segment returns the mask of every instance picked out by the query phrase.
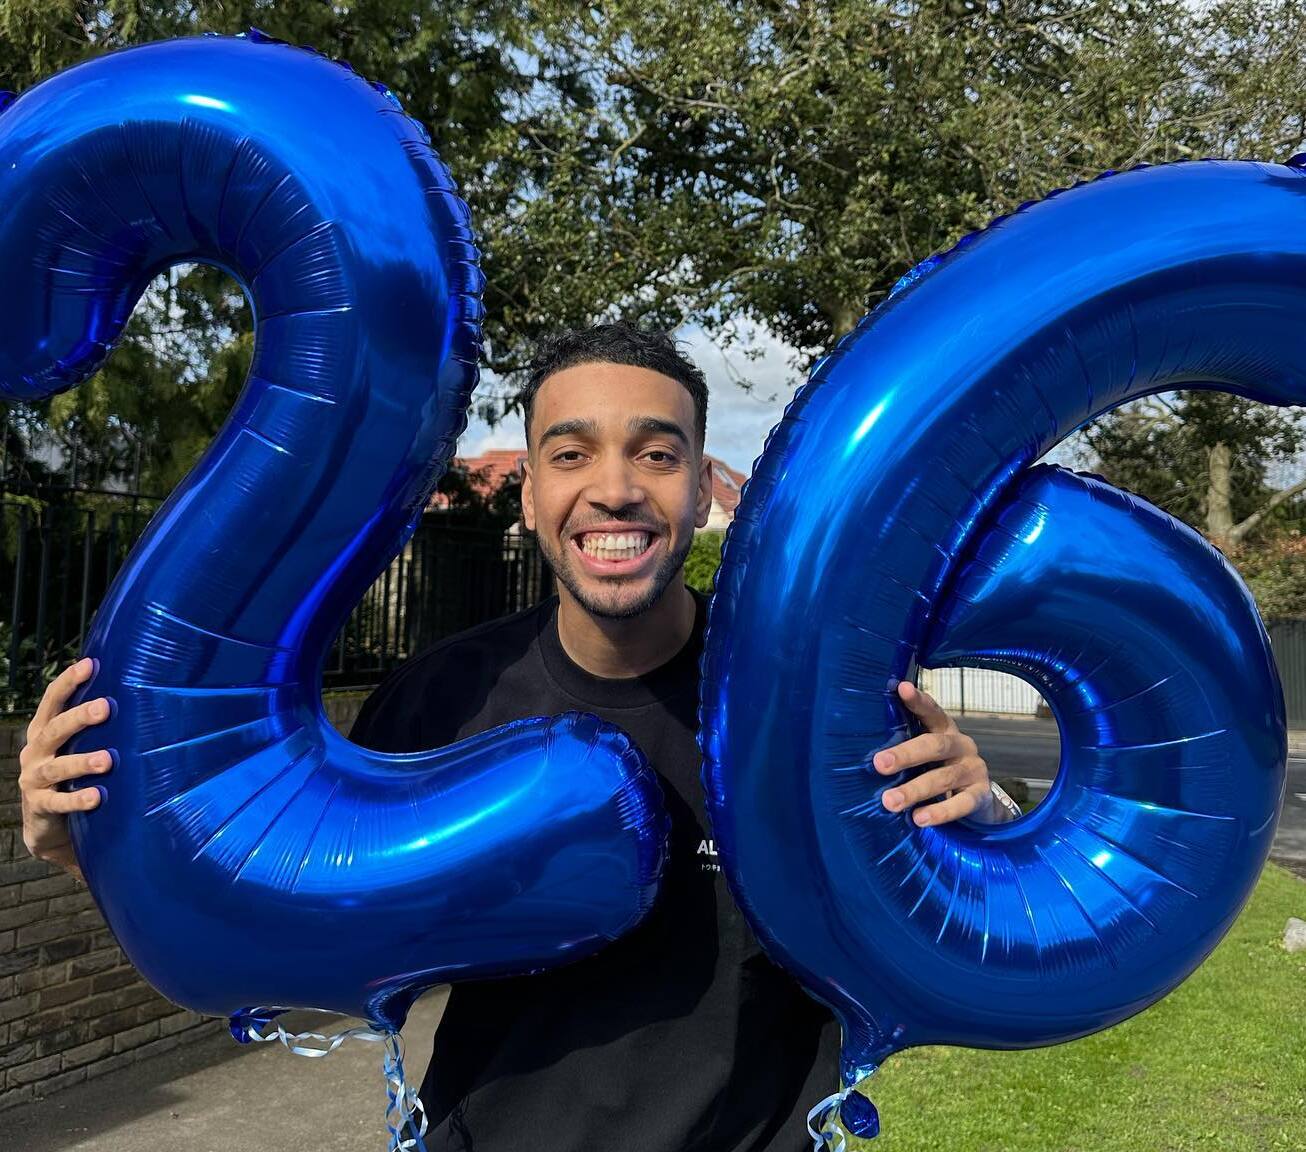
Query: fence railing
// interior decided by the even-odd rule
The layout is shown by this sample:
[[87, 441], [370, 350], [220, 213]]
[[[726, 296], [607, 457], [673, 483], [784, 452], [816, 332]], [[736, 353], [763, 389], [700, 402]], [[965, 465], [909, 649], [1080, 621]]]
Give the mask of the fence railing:
[[[0, 494], [0, 715], [32, 712], [50, 679], [79, 656], [95, 612], [162, 499], [102, 490], [49, 490]], [[390, 668], [444, 636], [537, 602], [553, 592], [552, 577], [531, 537], [509, 532], [502, 521], [472, 520], [463, 515], [432, 511], [351, 613], [324, 662], [323, 689], [365, 688], [376, 683]]]
[[[0, 492], [0, 715], [33, 711], [50, 679], [78, 657], [95, 611], [162, 499], [145, 495], [79, 488]], [[376, 684], [390, 668], [447, 635], [538, 602], [554, 592], [553, 578], [531, 537], [506, 530], [503, 522], [476, 520], [459, 513], [432, 512], [358, 604], [336, 638], [324, 664], [323, 689], [364, 688]], [[1043, 700], [1034, 688], [1019, 678], [986, 668], [922, 670], [921, 684], [947, 711], [1034, 714]], [[1289, 728], [1306, 729], [1306, 619], [1275, 618], [1265, 620], [1283, 686]]]
[[930, 694], [945, 711], [961, 715], [980, 712], [1020, 715], [1040, 715], [1043, 699], [1040, 693], [1024, 679], [994, 669], [971, 667], [946, 667], [933, 669], [921, 669], [919, 683], [922, 690]]
[[1283, 688], [1288, 728], [1293, 729], [1306, 729], [1306, 619], [1292, 618], [1273, 618], [1264, 620]]
[[[994, 669], [952, 667], [921, 670], [920, 685], [947, 711], [959, 714], [982, 712], [1031, 715], [1048, 713], [1042, 696], [1024, 680]], [[1288, 729], [1306, 730], [1306, 618], [1264, 618], [1283, 689]]]

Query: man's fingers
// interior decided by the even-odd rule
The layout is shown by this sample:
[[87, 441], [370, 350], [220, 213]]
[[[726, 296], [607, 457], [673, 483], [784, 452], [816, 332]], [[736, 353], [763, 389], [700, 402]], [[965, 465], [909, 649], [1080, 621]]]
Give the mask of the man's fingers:
[[977, 755], [965, 755], [934, 769], [924, 772], [900, 785], [885, 791], [881, 800], [890, 811], [901, 811], [911, 806], [954, 791], [975, 790], [978, 796], [988, 787], [988, 774], [986, 762]]
[[918, 826], [934, 826], [947, 823], [972, 814], [982, 802], [987, 802], [987, 786], [982, 793], [977, 785], [955, 793], [949, 798], [936, 803], [922, 806], [912, 813], [913, 822]]
[[47, 687], [28, 727], [29, 736], [41, 732], [65, 707], [71, 695], [90, 676], [94, 666], [91, 658], [87, 657], [74, 663], [63, 670]]
[[968, 770], [964, 764], [952, 764], [928, 771], [898, 787], [887, 790], [883, 795], [882, 802], [890, 811], [900, 811], [914, 804], [942, 795], [949, 790], [961, 787]]
[[43, 789], [30, 794], [28, 800], [28, 810], [35, 815], [69, 814], [73, 812], [91, 810], [100, 804], [100, 793], [97, 787], [86, 787], [67, 792], [51, 789]]
[[954, 730], [945, 732], [927, 732], [876, 753], [871, 763], [882, 774], [892, 774], [905, 769], [938, 760], [945, 760], [973, 754], [975, 750], [971, 741], [960, 732]]
[[898, 696], [914, 714], [920, 718], [929, 732], [944, 732], [954, 725], [946, 712], [928, 693], [924, 693], [909, 680], [901, 680], [898, 686]]
[[106, 750], [98, 750], [93, 752], [64, 755], [47, 760], [38, 766], [34, 774], [34, 786], [39, 789], [50, 789], [62, 782], [76, 779], [89, 775], [98, 775], [107, 772], [112, 766], [112, 755]]
[[53, 717], [37, 735], [33, 743], [39, 745], [39, 750], [47, 755], [53, 754], [78, 732], [91, 725], [101, 723], [110, 716], [109, 702], [103, 696], [86, 701]]

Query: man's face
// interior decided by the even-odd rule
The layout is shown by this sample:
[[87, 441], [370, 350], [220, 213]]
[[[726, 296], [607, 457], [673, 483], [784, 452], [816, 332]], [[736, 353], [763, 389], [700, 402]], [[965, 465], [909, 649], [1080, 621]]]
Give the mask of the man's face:
[[522, 490], [523, 518], [557, 579], [590, 614], [612, 618], [636, 616], [651, 607], [681, 570], [692, 543], [694, 528], [705, 526], [711, 507], [711, 469], [696, 446], [694, 400], [679, 381], [648, 369], [609, 363], [592, 363], [567, 368], [545, 379], [535, 395], [530, 432], [531, 445]]

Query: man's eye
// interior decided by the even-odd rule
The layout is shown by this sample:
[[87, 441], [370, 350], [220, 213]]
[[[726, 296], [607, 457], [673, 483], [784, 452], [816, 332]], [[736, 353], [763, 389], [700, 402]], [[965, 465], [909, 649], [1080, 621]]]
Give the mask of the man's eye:
[[564, 457], [573, 456], [579, 456], [580, 452], [573, 450], [569, 450], [557, 454], [554, 458], [554, 462], [562, 462]]
[[676, 456], [672, 453], [660, 450], [654, 450], [646, 454], [649, 457], [660, 456], [665, 458], [664, 462], [673, 463], [676, 461]]

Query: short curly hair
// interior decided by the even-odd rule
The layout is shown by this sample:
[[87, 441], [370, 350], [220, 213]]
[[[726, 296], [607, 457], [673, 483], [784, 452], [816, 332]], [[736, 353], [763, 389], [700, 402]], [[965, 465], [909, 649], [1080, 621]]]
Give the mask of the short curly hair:
[[529, 377], [518, 397], [522, 407], [528, 446], [535, 395], [546, 379], [567, 368], [588, 363], [611, 363], [646, 368], [678, 381], [689, 391], [694, 403], [697, 444], [701, 452], [705, 439], [708, 392], [704, 374], [678, 347], [670, 335], [664, 330], [645, 330], [623, 320], [584, 328], [562, 330], [542, 339], [532, 359]]

